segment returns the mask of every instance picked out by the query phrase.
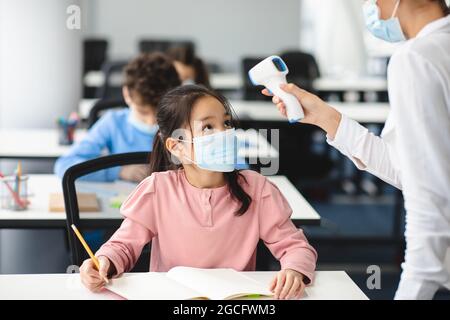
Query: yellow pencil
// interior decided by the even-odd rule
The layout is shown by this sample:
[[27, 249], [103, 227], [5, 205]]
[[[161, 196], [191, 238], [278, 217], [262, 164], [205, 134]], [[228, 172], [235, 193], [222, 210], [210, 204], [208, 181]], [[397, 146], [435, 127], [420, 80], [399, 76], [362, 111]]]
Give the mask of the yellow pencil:
[[[83, 246], [92, 260], [98, 271], [99, 269], [100, 271], [100, 265], [98, 260], [93, 253], [81, 234], [77, 228], [73, 223], [71, 226], [71, 227], [77, 236]], [[109, 280], [105, 277], [104, 279], [106, 283], [109, 283]]]

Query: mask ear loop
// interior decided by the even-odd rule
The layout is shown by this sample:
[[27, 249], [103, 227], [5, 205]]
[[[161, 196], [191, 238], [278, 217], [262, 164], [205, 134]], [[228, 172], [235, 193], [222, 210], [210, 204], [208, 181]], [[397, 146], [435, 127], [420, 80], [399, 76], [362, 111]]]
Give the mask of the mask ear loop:
[[[185, 140], [178, 138], [175, 139], [182, 143], [184, 142], [193, 144], [193, 141], [191, 140]], [[184, 159], [189, 161], [191, 163], [197, 165], [197, 163], [193, 160], [184, 155], [183, 156]]]
[[394, 10], [392, 14], [391, 18], [394, 18], [396, 16], [399, 6], [401, 0], [397, 0], [396, 4], [395, 5]]

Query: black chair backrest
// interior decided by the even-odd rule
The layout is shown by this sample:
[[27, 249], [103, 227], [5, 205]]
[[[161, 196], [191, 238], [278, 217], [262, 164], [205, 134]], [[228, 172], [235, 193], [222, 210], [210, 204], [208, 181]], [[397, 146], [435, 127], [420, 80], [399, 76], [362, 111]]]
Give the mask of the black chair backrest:
[[128, 107], [126, 103], [123, 98], [119, 98], [117, 99], [106, 99], [98, 100], [91, 109], [87, 120], [87, 124], [88, 128], [91, 128], [100, 117], [103, 112], [107, 110], [112, 109]]
[[313, 55], [304, 52], [298, 51], [286, 51], [279, 55], [285, 62], [289, 68], [289, 72], [287, 76], [287, 81], [296, 84], [304, 89], [308, 91], [314, 91], [313, 82], [316, 78], [320, 77], [320, 73], [318, 65]]
[[108, 40], [103, 39], [85, 39], [83, 42], [83, 64], [84, 74], [88, 71], [93, 71], [101, 70], [102, 65], [107, 59]]
[[195, 53], [195, 45], [193, 41], [187, 40], [169, 40], [147, 39], [143, 39], [139, 41], [138, 46], [139, 52], [143, 53], [146, 52], [162, 52], [167, 53], [170, 48], [177, 47], [185, 47]]
[[271, 99], [261, 94], [262, 86], [255, 86], [250, 80], [248, 74], [249, 70], [264, 59], [260, 57], [246, 57], [242, 59], [241, 65], [241, 69], [242, 73], [241, 76], [243, 80], [243, 100], [269, 100]]
[[111, 219], [80, 219], [79, 208], [75, 183], [77, 179], [86, 175], [97, 171], [119, 166], [138, 164], [148, 164], [151, 152], [133, 152], [135, 153], [114, 154], [86, 161], [75, 165], [69, 168], [65, 173], [62, 180], [62, 186], [64, 197], [69, 244], [71, 252], [72, 264], [80, 266], [83, 260], [84, 254], [84, 250], [72, 230], [71, 225], [76, 225], [80, 231], [87, 228], [97, 228], [101, 226], [110, 227], [118, 227], [122, 221], [114, 221]]
[[103, 85], [99, 87], [96, 93], [96, 98], [102, 99], [113, 98], [120, 98], [122, 95], [122, 82], [118, 83], [114, 83], [111, 81], [113, 75], [117, 75], [121, 78], [124, 67], [127, 65], [128, 61], [106, 61], [102, 66], [102, 72], [104, 77], [104, 81]]

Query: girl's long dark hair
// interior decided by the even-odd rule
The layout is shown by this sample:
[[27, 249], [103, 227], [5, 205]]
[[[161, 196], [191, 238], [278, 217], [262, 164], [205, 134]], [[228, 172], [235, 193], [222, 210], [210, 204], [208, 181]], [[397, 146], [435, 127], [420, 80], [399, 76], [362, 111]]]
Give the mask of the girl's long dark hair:
[[[185, 85], [173, 89], [164, 95], [160, 101], [157, 110], [157, 121], [159, 128], [158, 134], [154, 138], [152, 153], [150, 159], [150, 173], [178, 169], [182, 166], [171, 161], [171, 155], [165, 147], [166, 139], [172, 136], [173, 132], [178, 129], [183, 128], [190, 120], [192, 110], [195, 103], [199, 98], [206, 97], [213, 97], [223, 104], [225, 109], [232, 117], [232, 123], [235, 123], [233, 119], [234, 112], [226, 98], [219, 94], [205, 87], [196, 85]], [[230, 192], [233, 198], [240, 202], [241, 206], [235, 214], [239, 216], [244, 214], [248, 209], [252, 200], [242, 187], [240, 183], [247, 183], [245, 178], [238, 170], [224, 173], [228, 186]]]

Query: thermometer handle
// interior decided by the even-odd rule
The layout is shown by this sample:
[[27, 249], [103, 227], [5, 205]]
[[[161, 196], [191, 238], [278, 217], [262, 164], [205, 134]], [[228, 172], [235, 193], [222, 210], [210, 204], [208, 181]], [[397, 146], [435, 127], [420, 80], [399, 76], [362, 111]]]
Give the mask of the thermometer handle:
[[295, 96], [291, 94], [286, 92], [280, 88], [280, 84], [286, 83], [286, 79], [278, 79], [278, 81], [271, 81], [266, 84], [267, 89], [269, 89], [273, 94], [277, 96], [282, 100], [286, 107], [287, 116], [290, 123], [295, 123], [299, 121], [304, 118], [304, 114], [303, 110], [299, 101]]

